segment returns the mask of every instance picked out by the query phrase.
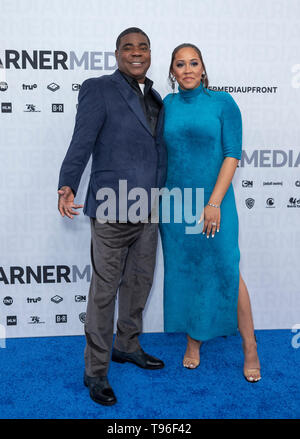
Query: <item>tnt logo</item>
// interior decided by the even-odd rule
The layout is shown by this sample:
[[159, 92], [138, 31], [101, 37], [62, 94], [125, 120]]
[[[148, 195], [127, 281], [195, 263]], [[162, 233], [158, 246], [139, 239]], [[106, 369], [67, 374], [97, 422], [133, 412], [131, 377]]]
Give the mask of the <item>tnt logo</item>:
[[60, 113], [64, 112], [64, 104], [52, 104], [52, 112], [59, 113]]
[[6, 329], [4, 325], [0, 324], [0, 348], [6, 348]]

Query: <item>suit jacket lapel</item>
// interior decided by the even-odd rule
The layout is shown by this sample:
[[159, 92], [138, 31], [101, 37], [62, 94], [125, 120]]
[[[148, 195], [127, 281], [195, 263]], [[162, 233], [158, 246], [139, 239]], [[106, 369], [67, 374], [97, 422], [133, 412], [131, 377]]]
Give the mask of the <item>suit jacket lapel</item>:
[[152, 92], [157, 101], [160, 103], [161, 107], [159, 112], [158, 119], [157, 123], [156, 130], [157, 137], [161, 136], [162, 134], [164, 118], [164, 107], [163, 102], [160, 96], [156, 91], [152, 89]]
[[117, 70], [112, 76], [112, 79], [115, 83], [119, 91], [131, 109], [135, 114], [147, 131], [152, 135], [151, 131], [149, 127], [138, 97], [132, 89], [128, 83]]

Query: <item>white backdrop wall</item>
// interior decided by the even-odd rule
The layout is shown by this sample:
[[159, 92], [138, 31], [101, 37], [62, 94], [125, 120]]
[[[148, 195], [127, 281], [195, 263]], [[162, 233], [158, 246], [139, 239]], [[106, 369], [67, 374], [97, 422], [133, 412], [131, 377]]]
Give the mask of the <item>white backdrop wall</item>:
[[[90, 236], [89, 219], [82, 214], [73, 221], [61, 218], [57, 210], [57, 185], [59, 169], [72, 135], [79, 85], [86, 78], [113, 73], [115, 66], [114, 54], [116, 36], [127, 27], [139, 26], [150, 36], [152, 48], [152, 65], [148, 74], [163, 97], [171, 91], [166, 79], [173, 47], [184, 42], [191, 42], [199, 46], [202, 51], [211, 86], [228, 88], [241, 109], [243, 120], [243, 157], [234, 179], [234, 183], [240, 226], [241, 272], [247, 284], [251, 298], [256, 329], [289, 328], [300, 321], [299, 255], [300, 239], [300, 158], [299, 153], [300, 63], [299, 52], [300, 30], [300, 2], [296, 0], [162, 0], [0, 0], [1, 59], [0, 78], [0, 165], [1, 214], [0, 219], [0, 322], [8, 337], [17, 337], [83, 334], [83, 324], [91, 270], [89, 256]], [[144, 316], [144, 331], [163, 331], [163, 255], [159, 244], [155, 280]], [[83, 203], [89, 175], [89, 165], [83, 176], [76, 201]], [[30, 57], [41, 56], [40, 62], [22, 65], [21, 52], [26, 51]], [[55, 50], [59, 61], [65, 59], [65, 70], [60, 63], [55, 67]]]

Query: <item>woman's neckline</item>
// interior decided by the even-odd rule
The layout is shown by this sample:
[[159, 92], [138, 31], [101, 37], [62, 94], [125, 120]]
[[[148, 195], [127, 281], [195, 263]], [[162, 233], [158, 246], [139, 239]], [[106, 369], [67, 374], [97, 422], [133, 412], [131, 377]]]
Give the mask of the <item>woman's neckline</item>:
[[187, 89], [189, 90], [183, 89], [179, 86], [178, 87], [179, 92], [182, 97], [185, 98], [189, 98], [198, 96], [198, 95], [204, 91], [204, 87], [202, 81], [199, 86], [193, 89]]

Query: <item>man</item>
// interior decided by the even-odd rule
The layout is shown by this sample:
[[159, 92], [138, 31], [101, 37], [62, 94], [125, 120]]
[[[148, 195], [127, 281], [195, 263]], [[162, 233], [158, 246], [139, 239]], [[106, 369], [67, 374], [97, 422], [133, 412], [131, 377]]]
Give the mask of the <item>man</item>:
[[[125, 196], [119, 194], [119, 180], [126, 180], [128, 191], [135, 187], [143, 188], [150, 198], [151, 188], [162, 188], [165, 182], [167, 161], [165, 145], [162, 138], [163, 122], [163, 106], [159, 94], [152, 89], [152, 81], [145, 77], [151, 61], [150, 42], [148, 36], [139, 28], [129, 28], [122, 32], [117, 39], [115, 54], [119, 68], [114, 74], [85, 80], [79, 92], [77, 114], [73, 137], [60, 171], [58, 208], [62, 216], [73, 217], [82, 206], [73, 202], [84, 170], [91, 154], [92, 158], [91, 174], [83, 212], [91, 218], [91, 258], [93, 270], [88, 301], [85, 325], [86, 344], [84, 384], [89, 387], [90, 395], [95, 402], [105, 405], [113, 405], [117, 400], [107, 378], [113, 339], [113, 325], [115, 298], [119, 287], [119, 312], [116, 335], [111, 360], [121, 363], [130, 362], [146, 369], [159, 369], [165, 366], [162, 361], [145, 353], [140, 346], [138, 336], [142, 330], [142, 314], [152, 285], [157, 245], [158, 224], [149, 221], [125, 222], [118, 208], [116, 212], [116, 221], [104, 222], [97, 219], [97, 209], [102, 201], [97, 198], [98, 190], [105, 187], [115, 190], [117, 199]], [[147, 217], [152, 207], [147, 204]]]

